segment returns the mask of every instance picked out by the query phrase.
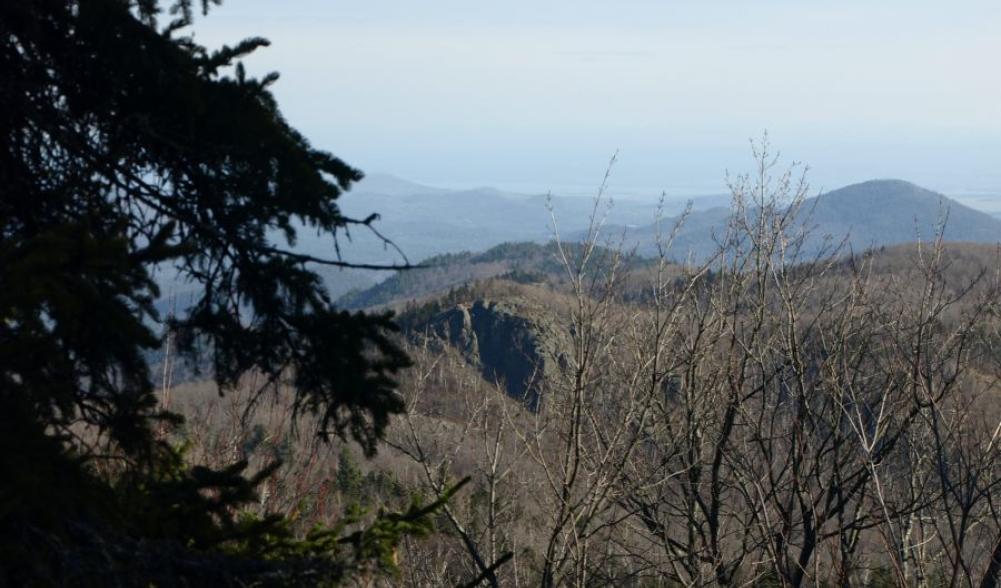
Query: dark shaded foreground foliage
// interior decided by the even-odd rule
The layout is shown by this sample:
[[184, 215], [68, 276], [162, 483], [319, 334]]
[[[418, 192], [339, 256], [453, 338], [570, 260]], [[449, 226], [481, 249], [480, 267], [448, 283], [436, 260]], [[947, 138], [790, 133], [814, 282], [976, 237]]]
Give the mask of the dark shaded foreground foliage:
[[[368, 517], [352, 528], [319, 529], [304, 538], [294, 537], [280, 513], [258, 519], [241, 516], [240, 507], [255, 499], [255, 486], [278, 466], [250, 473], [243, 462], [218, 470], [190, 465], [160, 432], [180, 419], [159, 409], [145, 353], [161, 344], [152, 327], [162, 320], [155, 310], [158, 274], [197, 285], [200, 295], [186, 315], [165, 321], [185, 358], [208, 357], [221, 391], [234, 385], [251, 368], [271, 382], [287, 379], [296, 391], [295, 416], [311, 416], [324, 434], [354, 439], [372, 454], [392, 414], [402, 409], [394, 378], [410, 361], [391, 339], [389, 315], [368, 316], [337, 311], [310, 265], [352, 266], [337, 255], [321, 260], [294, 252], [297, 227], [329, 234], [334, 252], [339, 231], [372, 222], [342, 216], [336, 200], [362, 174], [331, 154], [315, 149], [283, 119], [268, 87], [278, 76], [249, 79], [237, 59], [268, 43], [257, 37], [213, 52], [196, 44], [187, 32], [196, 7], [183, 0], [164, 6], [155, 0], [27, 0], [0, 4], [0, 460], [0, 585], [228, 585], [336, 582], [349, 574], [393, 569], [392, 551], [401, 535], [427, 533], [429, 508], [415, 502], [406, 513]], [[362, 520], [357, 512], [345, 518], [345, 526]]]

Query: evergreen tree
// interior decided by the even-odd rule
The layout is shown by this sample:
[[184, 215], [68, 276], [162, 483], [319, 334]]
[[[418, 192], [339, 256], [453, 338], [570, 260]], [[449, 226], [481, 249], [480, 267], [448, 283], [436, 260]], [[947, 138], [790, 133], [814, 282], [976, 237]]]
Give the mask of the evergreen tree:
[[[316, 149], [284, 120], [268, 87], [278, 76], [250, 79], [238, 59], [268, 43], [258, 37], [213, 51], [198, 45], [187, 32], [193, 17], [191, 0], [164, 6], [157, 0], [23, 0], [0, 3], [0, 441], [0, 584], [106, 584], [284, 582], [293, 577], [336, 579], [348, 569], [328, 557], [347, 544], [319, 535], [313, 543], [293, 543], [281, 518], [247, 521], [234, 514], [267, 471], [246, 477], [243, 463], [219, 472], [185, 465], [180, 455], [154, 436], [156, 421], [178, 417], [159, 412], [145, 355], [161, 343], [151, 327], [160, 319], [153, 304], [160, 294], [152, 275], [156, 267], [172, 268], [199, 288], [199, 297], [184, 315], [171, 319], [180, 352], [190, 358], [208, 357], [221, 390], [233, 387], [247, 370], [293, 380], [297, 412], [315, 415], [329, 434], [353, 438], [372, 453], [391, 415], [402, 409], [393, 378], [409, 361], [392, 340], [390, 317], [346, 313], [335, 309], [311, 264], [352, 266], [337, 255], [322, 260], [293, 251], [298, 226], [329, 233], [333, 239], [351, 225], [372, 222], [343, 216], [336, 201], [362, 174], [333, 155]], [[426, 531], [418, 504], [407, 514], [378, 524], [383, 548], [401, 533]], [[95, 464], [113, 458], [116, 476], [98, 476]], [[82, 429], [99, 433], [100, 444], [77, 443]], [[371, 548], [371, 537], [352, 539]]]

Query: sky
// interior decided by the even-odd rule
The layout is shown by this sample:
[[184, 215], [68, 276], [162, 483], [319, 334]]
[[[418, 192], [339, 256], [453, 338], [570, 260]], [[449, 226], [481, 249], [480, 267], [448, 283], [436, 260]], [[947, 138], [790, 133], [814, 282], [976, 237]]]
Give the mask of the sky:
[[611, 185], [629, 194], [697, 194], [723, 191], [725, 173], [745, 172], [752, 164], [748, 142], [766, 131], [785, 161], [808, 164], [810, 183], [818, 191], [872, 178], [901, 178], [953, 195], [1001, 194], [1001, 3], [996, 0], [795, 0], [622, 0], [478, 1], [398, 0], [228, 0], [195, 25], [196, 40], [211, 47], [260, 34], [273, 43], [245, 61], [251, 74], [281, 73], [273, 90], [287, 118], [314, 143], [368, 172], [382, 172], [433, 185], [468, 187], [486, 185], [529, 192], [584, 190], [599, 183], [611, 154], [619, 152]]

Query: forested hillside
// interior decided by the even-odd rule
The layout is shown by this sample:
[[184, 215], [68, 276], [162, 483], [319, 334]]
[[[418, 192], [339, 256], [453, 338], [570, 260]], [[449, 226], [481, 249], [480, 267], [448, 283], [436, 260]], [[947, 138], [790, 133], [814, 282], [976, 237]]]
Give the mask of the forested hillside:
[[[622, 133], [645, 154], [628, 174], [673, 170], [680, 185], [708, 187], [701, 154], [725, 122], [811, 105], [782, 125], [851, 126], [838, 177], [869, 177], [905, 168], [923, 178], [960, 177], [920, 167], [964, 163], [947, 134], [961, 130], [976, 158], [990, 159], [990, 123], [970, 124], [989, 109], [990, 67], [959, 66], [957, 46], [983, 54], [996, 33], [981, 14], [952, 6], [947, 19], [926, 19], [935, 47], [926, 55], [903, 49], [909, 12], [892, 7], [840, 19], [844, 5], [824, 7], [818, 28], [782, 4], [738, 12], [710, 3], [560, 3], [538, 4], [336, 3], [336, 20], [314, 20], [329, 4], [243, 1], [220, 27], [194, 30], [195, 21], [221, 11], [219, 0], [26, 0], [0, 2], [0, 586], [157, 588], [309, 586], [406, 587], [692, 587], [996, 588], [1001, 585], [1001, 220], [903, 180], [872, 180], [817, 195], [799, 163], [785, 168], [765, 135], [751, 143], [750, 173], [724, 175], [727, 192], [694, 198], [631, 198], [648, 188], [616, 188], [617, 150], [591, 198], [479, 188], [445, 189], [363, 171], [316, 144], [348, 145], [369, 162], [393, 162], [423, 177], [473, 178], [499, 168], [502, 185], [523, 186], [562, 177], [571, 191], [581, 173], [575, 162], [556, 173], [541, 168]], [[865, 153], [917, 139], [896, 126], [909, 115], [924, 119], [960, 93], [964, 100], [934, 124], [934, 153], [903, 167], [896, 151], [878, 166]], [[274, 74], [250, 59], [271, 42], [230, 36], [254, 21], [274, 26], [294, 83], [279, 109]], [[956, 182], [965, 201], [990, 205], [993, 170]], [[667, 127], [689, 133], [689, 141], [653, 156]], [[836, 117], [860, 86], [864, 114]], [[672, 34], [646, 17], [660, 9], [679, 21]], [[819, 80], [844, 82], [811, 95], [806, 83], [825, 65]], [[858, 50], [867, 43], [907, 57], [902, 63]], [[805, 58], [815, 36], [825, 40], [817, 65]], [[973, 33], [948, 37], [946, 20], [964, 22]], [[715, 39], [701, 20], [727, 15]], [[687, 129], [700, 108], [710, 114], [698, 130]], [[933, 84], [926, 72], [938, 66], [951, 70]], [[641, 5], [640, 24], [619, 18]], [[830, 39], [828, 30], [851, 29], [850, 38]], [[830, 67], [845, 53], [857, 67]], [[897, 75], [899, 89], [879, 85]]]
[[[405, 273], [367, 294], [380, 305], [396, 305], [402, 340], [416, 364], [400, 381], [405, 410], [386, 433], [387, 448], [374, 462], [359, 462], [350, 448], [316, 453], [315, 461], [293, 465], [284, 479], [313, 480], [296, 488], [277, 486], [274, 499], [306, 501], [311, 517], [328, 520], [336, 505], [359, 495], [370, 503], [398, 505], [407, 491], [443, 498], [452, 480], [471, 476], [469, 491], [452, 496], [434, 534], [423, 542], [408, 542], [400, 554], [406, 586], [452, 585], [478, 577], [493, 585], [851, 585], [976, 584], [994, 581], [1001, 537], [995, 502], [1001, 466], [994, 446], [1001, 394], [1001, 256], [996, 245], [956, 244], [932, 235], [930, 241], [855, 251], [845, 245], [804, 262], [794, 249], [811, 247], [789, 206], [804, 210], [805, 195], [767, 184], [750, 191], [767, 194], [759, 216], [730, 219], [709, 259], [677, 263], [668, 246], [654, 259], [590, 242], [504, 245], [483, 253], [446, 256], [408, 282]], [[282, 418], [273, 416], [256, 427], [206, 423], [209, 439], [234, 443], [283, 438]], [[353, 481], [324, 486], [322, 472]]]

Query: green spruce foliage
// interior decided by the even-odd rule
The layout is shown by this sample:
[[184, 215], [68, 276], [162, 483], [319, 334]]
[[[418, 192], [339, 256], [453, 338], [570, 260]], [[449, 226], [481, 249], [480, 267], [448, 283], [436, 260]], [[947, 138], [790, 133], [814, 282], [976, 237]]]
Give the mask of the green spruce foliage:
[[[248, 472], [243, 462], [218, 471], [191, 465], [155, 432], [179, 418], [159, 410], [145, 354], [158, 347], [155, 270], [161, 268], [198, 287], [199, 296], [188, 312], [169, 321], [181, 354], [194, 361], [208, 361], [222, 390], [233, 387], [249, 370], [294, 383], [297, 414], [313, 416], [328, 435], [354, 439], [372, 454], [390, 416], [402, 409], [394, 378], [410, 361], [392, 339], [390, 316], [351, 314], [335, 309], [311, 265], [352, 266], [334, 253], [338, 233], [373, 220], [344, 217], [336, 201], [362, 174], [330, 153], [315, 149], [284, 120], [268, 87], [278, 76], [250, 79], [238, 60], [268, 42], [256, 37], [214, 51], [196, 44], [189, 32], [194, 10], [208, 11], [209, 1], [193, 7], [190, 0], [24, 0], [0, 3], [0, 469], [0, 585], [235, 585], [333, 582], [368, 565], [388, 567], [395, 542], [404, 533], [426, 533], [429, 508], [416, 503], [406, 513], [379, 516], [372, 525], [350, 534], [320, 529], [305, 539], [293, 537], [281, 515], [251, 519], [240, 514], [240, 506], [254, 499], [255, 486], [274, 471]], [[319, 259], [294, 252], [297, 229], [331, 234], [331, 258]]]

